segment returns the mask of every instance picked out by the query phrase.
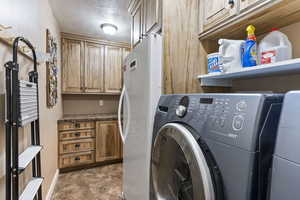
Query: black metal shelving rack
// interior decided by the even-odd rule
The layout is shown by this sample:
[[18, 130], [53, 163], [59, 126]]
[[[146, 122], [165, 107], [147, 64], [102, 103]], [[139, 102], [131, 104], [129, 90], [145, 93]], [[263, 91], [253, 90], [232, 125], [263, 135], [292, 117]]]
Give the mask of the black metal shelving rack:
[[[41, 161], [40, 152], [42, 148], [40, 145], [39, 109], [38, 81], [37, 62], [35, 50], [31, 43], [23, 37], [17, 37], [13, 43], [13, 60], [8, 62], [5, 64], [6, 72], [5, 79], [6, 77], [6, 125], [5, 123], [6, 131], [6, 200], [42, 200], [42, 192], [41, 187], [43, 180], [41, 176]], [[20, 67], [18, 63], [18, 46], [20, 41], [24, 43], [32, 50], [33, 62], [33, 70], [28, 73], [29, 81], [19, 80], [19, 71]], [[19, 154], [19, 128], [23, 127], [29, 123], [31, 127], [31, 145], [23, 152]], [[29, 181], [24, 190], [20, 194], [19, 183], [19, 175], [32, 163], [32, 179]]]

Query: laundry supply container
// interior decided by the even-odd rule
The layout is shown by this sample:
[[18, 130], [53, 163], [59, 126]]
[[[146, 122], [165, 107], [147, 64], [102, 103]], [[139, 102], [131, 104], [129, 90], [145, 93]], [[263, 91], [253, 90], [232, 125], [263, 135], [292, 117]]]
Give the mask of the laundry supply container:
[[283, 33], [274, 28], [268, 35], [264, 37], [259, 46], [259, 58], [260, 64], [266, 64], [273, 63], [281, 61], [288, 60], [292, 58], [292, 45], [287, 36]]
[[243, 40], [236, 40], [220, 39], [218, 42], [220, 46], [219, 47], [220, 60], [221, 64], [221, 68], [223, 72], [230, 72], [239, 71], [242, 69], [241, 56], [241, 51], [242, 45], [246, 42]]
[[221, 67], [220, 69], [221, 65], [220, 60], [220, 55], [217, 51], [217, 53], [212, 53], [207, 55], [208, 63], [208, 73], [212, 73], [221, 72]]

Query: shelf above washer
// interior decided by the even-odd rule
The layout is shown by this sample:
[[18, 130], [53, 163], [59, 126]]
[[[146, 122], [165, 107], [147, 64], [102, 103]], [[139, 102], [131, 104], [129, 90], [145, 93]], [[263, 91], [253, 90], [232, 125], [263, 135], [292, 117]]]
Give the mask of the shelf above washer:
[[294, 73], [300, 73], [300, 58], [296, 58], [298, 59], [293, 59], [285, 61], [269, 64], [264, 65], [260, 65], [253, 67], [243, 68], [241, 71], [225, 73], [219, 72], [221, 73], [216, 73], [203, 75], [199, 75], [198, 78], [200, 82], [201, 86], [209, 86], [228, 87], [232, 87], [232, 80], [250, 78], [264, 77], [276, 75], [282, 75]]

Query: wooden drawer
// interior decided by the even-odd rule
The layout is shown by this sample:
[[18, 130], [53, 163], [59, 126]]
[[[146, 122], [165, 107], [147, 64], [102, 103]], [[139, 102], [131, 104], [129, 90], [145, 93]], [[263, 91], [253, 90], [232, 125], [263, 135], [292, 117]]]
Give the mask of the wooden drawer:
[[90, 151], [90, 152], [79, 153], [73, 154], [69, 154], [60, 156], [59, 161], [59, 167], [62, 168], [73, 167], [82, 165], [91, 164], [95, 162], [95, 155], [94, 151]]
[[73, 153], [81, 152], [86, 151], [90, 151], [95, 149], [95, 141], [92, 137], [92, 139], [84, 139], [78, 140], [66, 141], [60, 142], [59, 147], [60, 154]]
[[95, 127], [95, 122], [93, 121], [75, 121], [73, 122], [59, 122], [58, 126], [58, 130], [61, 131], [75, 130], [86, 129], [94, 129]]
[[88, 129], [90, 130], [85, 130], [69, 131], [59, 132], [59, 140], [63, 141], [66, 140], [82, 139], [91, 138], [95, 137], [95, 130], [94, 130]]

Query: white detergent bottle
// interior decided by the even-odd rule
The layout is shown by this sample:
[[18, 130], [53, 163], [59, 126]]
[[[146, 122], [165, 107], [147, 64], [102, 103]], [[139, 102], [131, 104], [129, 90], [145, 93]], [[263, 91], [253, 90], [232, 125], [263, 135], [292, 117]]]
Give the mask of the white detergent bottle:
[[236, 40], [220, 39], [218, 42], [220, 46], [219, 45], [219, 49], [220, 59], [222, 64], [221, 66], [222, 72], [230, 72], [239, 71], [242, 69], [241, 56], [241, 49], [242, 45], [246, 42], [243, 40]]
[[292, 47], [291, 43], [286, 35], [274, 28], [271, 33], [264, 37], [259, 46], [259, 60], [260, 64], [267, 64], [292, 59]]

